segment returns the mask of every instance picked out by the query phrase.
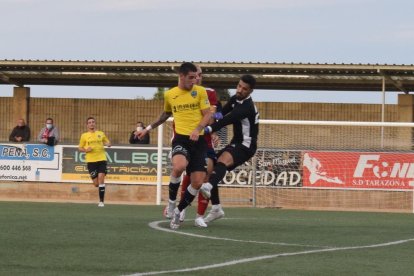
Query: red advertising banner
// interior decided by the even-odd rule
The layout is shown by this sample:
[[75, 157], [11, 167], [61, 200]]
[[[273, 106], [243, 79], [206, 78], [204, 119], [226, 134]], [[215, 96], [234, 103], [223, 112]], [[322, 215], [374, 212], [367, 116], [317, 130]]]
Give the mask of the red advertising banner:
[[326, 152], [304, 151], [302, 156], [303, 176], [303, 187], [352, 188], [381, 189], [403, 189], [401, 190], [413, 189], [414, 177], [414, 154], [406, 153], [361, 152]]

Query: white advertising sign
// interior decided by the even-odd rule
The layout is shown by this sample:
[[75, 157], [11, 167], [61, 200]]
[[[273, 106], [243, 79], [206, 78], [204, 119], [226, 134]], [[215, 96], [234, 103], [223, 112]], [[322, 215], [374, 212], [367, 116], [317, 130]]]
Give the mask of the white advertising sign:
[[61, 177], [61, 158], [62, 146], [57, 146], [53, 147], [42, 144], [19, 144], [0, 144], [0, 180], [21, 181], [34, 181], [59, 182]]

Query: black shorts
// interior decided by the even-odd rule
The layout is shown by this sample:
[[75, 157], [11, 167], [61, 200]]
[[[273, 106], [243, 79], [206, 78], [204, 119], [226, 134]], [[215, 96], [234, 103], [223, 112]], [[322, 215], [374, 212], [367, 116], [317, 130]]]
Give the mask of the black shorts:
[[99, 176], [97, 175], [100, 173], [105, 173], [106, 176], [107, 172], [107, 161], [100, 161], [96, 162], [88, 162], [87, 165], [88, 169], [91, 179], [94, 179]]
[[186, 171], [189, 173], [197, 171], [202, 171], [206, 172], [206, 168], [207, 144], [205, 140], [204, 136], [200, 135], [198, 141], [190, 141], [189, 136], [183, 135], [175, 134], [174, 138], [172, 142], [172, 150], [171, 155], [172, 157], [178, 154], [184, 155], [187, 159], [188, 163]]
[[252, 148], [249, 148], [241, 144], [230, 144], [218, 152], [217, 156], [219, 157], [225, 151], [231, 154], [233, 158], [233, 166], [227, 168], [228, 171], [231, 171], [240, 165], [247, 161], [252, 157], [253, 157], [256, 151], [256, 147]]
[[214, 149], [215, 148], [208, 148], [207, 151], [207, 158], [211, 159], [212, 161], [213, 159], [214, 164], [216, 163], [217, 159], [217, 155]]

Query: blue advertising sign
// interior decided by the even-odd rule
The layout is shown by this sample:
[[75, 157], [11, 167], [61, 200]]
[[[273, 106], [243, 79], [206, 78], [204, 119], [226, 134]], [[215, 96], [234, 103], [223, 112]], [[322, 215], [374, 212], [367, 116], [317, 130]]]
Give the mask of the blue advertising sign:
[[41, 144], [0, 144], [0, 159], [5, 160], [28, 160], [45, 161], [49, 161], [53, 160], [54, 156], [54, 147], [49, 146]]

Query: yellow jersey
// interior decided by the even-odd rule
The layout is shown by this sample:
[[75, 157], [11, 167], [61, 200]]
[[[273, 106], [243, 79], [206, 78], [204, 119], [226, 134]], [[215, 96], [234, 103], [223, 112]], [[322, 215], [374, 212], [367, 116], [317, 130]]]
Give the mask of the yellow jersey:
[[82, 134], [80, 139], [79, 146], [80, 148], [84, 148], [85, 149], [91, 146], [92, 150], [92, 151], [86, 153], [85, 156], [86, 162], [92, 162], [105, 161], [107, 160], [104, 147], [104, 143], [109, 143], [109, 141], [105, 134], [101, 131], [95, 131], [93, 132], [86, 132]]
[[174, 118], [175, 132], [182, 135], [190, 135], [193, 130], [198, 126], [203, 116], [200, 110], [209, 109], [210, 105], [205, 87], [194, 85], [191, 90], [185, 90], [175, 87], [164, 93], [164, 111], [172, 113]]

